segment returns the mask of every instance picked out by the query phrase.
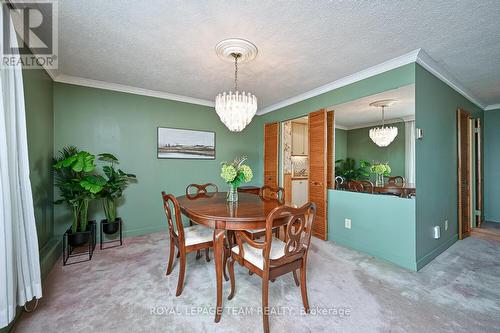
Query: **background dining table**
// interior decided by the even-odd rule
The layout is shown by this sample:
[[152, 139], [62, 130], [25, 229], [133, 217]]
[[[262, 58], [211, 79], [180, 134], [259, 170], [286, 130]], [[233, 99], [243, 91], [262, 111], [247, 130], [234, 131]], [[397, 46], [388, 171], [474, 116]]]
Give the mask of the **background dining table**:
[[263, 199], [259, 195], [248, 193], [238, 193], [239, 201], [231, 203], [227, 201], [227, 192], [216, 192], [193, 195], [185, 195], [177, 197], [180, 207], [182, 213], [195, 223], [205, 226], [214, 230], [213, 236], [214, 246], [214, 256], [216, 275], [216, 307], [215, 322], [220, 322], [222, 311], [222, 290], [224, 263], [223, 257], [224, 251], [230, 251], [224, 247], [224, 241], [231, 232], [237, 230], [247, 230], [264, 229], [266, 225], [266, 217], [273, 209], [281, 205], [278, 200], [270, 199]]

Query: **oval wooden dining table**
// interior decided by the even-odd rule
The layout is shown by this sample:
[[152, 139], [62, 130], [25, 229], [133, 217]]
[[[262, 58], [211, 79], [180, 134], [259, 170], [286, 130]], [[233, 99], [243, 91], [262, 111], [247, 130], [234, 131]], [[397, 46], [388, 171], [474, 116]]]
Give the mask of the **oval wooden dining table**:
[[214, 256], [216, 276], [216, 305], [215, 322], [220, 322], [222, 311], [222, 286], [224, 242], [225, 236], [228, 231], [241, 230], [261, 229], [265, 228], [266, 222], [266, 218], [270, 211], [281, 205], [279, 201], [270, 199], [263, 199], [259, 195], [248, 193], [238, 193], [239, 199], [236, 203], [229, 203], [226, 198], [227, 192], [217, 192], [215, 193], [192, 195], [185, 195], [177, 197], [180, 207], [182, 213], [194, 222], [213, 229], [214, 252]]

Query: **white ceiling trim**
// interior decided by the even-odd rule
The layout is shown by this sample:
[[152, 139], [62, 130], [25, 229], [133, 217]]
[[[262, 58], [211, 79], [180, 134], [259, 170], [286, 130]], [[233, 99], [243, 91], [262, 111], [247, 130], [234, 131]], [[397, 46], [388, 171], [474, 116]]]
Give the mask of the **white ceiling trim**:
[[421, 48], [418, 54], [416, 62], [441, 80], [447, 84], [452, 88], [482, 109], [485, 110], [485, 105], [478, 100], [473, 94], [470, 90], [462, 86], [455, 78], [433, 59], [424, 51]]
[[[339, 125], [335, 124], [335, 128], [337, 128], [345, 130], [351, 130], [370, 127], [379, 126], [381, 126], [381, 121], [377, 121], [377, 122], [366, 123], [361, 125], [349, 126]], [[398, 118], [390, 119], [384, 121], [385, 125], [390, 124], [405, 122], [412, 121], [416, 120], [414, 115], [412, 116], [407, 116]]]
[[214, 107], [214, 102], [202, 99], [201, 99], [159, 91], [146, 89], [125, 85], [84, 78], [62, 74], [60, 74], [53, 78], [54, 81], [64, 83], [100, 89], [122, 92], [165, 99], [182, 102], [212, 107]]
[[499, 104], [495, 104], [489, 105], [485, 108], [485, 111], [489, 111], [493, 110], [500, 109], [500, 102]]
[[407, 64], [416, 62], [418, 54], [421, 49], [417, 49], [415, 50], [403, 55], [384, 62], [340, 79], [314, 89], [299, 95], [287, 99], [262, 109], [257, 112], [258, 115], [262, 115], [284, 107], [319, 95], [339, 88], [362, 80], [388, 71], [402, 66]]
[[[486, 106], [477, 99], [469, 89], [465, 88], [424, 51], [420, 48], [403, 55], [384, 62], [314, 89], [266, 107], [257, 111], [257, 115], [262, 115], [339, 88], [411, 63], [416, 62], [480, 108], [484, 110], [489, 110], [500, 109], [500, 104], [494, 104]], [[45, 68], [50, 77], [56, 82], [66, 83], [71, 84], [95, 88], [122, 92], [153, 97], [212, 107], [215, 106], [213, 101], [202, 99], [160, 91], [141, 88], [119, 84], [62, 74], [58, 74], [53, 70]]]

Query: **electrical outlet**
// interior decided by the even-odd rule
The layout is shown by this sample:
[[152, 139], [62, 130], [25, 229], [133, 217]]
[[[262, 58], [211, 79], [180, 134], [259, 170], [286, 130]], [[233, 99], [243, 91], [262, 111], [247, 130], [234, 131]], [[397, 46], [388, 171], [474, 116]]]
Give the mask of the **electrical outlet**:
[[351, 229], [351, 219], [347, 219], [346, 217], [345, 222], [345, 228], [350, 229]]
[[448, 220], [446, 220], [445, 219], [444, 224], [445, 231], [448, 230]]

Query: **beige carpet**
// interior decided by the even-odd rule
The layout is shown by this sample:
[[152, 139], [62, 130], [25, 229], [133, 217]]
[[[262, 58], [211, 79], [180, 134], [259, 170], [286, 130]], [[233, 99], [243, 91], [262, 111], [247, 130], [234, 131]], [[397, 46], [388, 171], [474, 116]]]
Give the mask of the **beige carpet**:
[[[314, 314], [303, 314], [299, 287], [295, 287], [291, 274], [280, 278], [270, 286], [271, 332], [494, 332], [500, 330], [500, 242], [470, 238], [457, 243], [418, 273], [407, 272], [392, 265], [348, 249], [314, 239], [308, 269], [309, 300]], [[214, 265], [201, 259], [197, 261], [194, 254], [189, 255], [185, 290], [179, 298], [175, 297], [178, 269], [177, 261], [171, 276], [165, 277], [168, 241], [164, 232], [127, 239], [123, 247], [96, 252], [92, 262], [63, 267], [59, 261], [51, 272], [44, 286], [44, 295], [37, 312], [23, 315], [15, 328], [15, 332], [256, 332], [263, 330], [259, 308], [261, 304], [261, 279], [256, 276], [249, 276], [246, 270], [236, 265], [236, 294], [234, 300], [228, 301], [229, 283], [224, 283], [224, 312], [220, 324], [212, 321], [215, 301]]]

